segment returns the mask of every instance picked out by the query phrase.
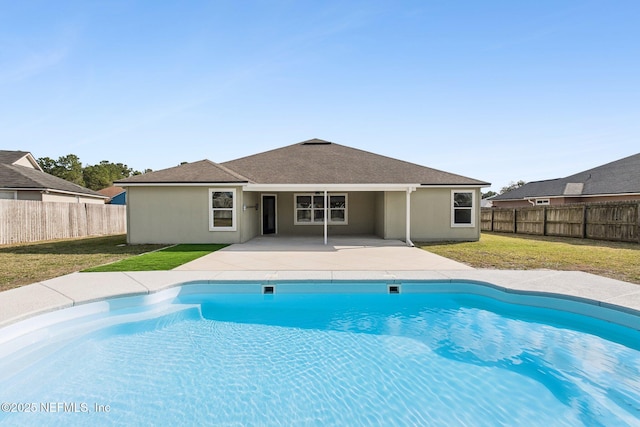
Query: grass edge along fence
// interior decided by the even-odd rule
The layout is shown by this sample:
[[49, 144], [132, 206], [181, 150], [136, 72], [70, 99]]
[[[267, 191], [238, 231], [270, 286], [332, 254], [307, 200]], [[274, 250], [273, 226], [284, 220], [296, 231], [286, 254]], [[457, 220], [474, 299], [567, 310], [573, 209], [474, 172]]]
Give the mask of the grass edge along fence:
[[562, 205], [555, 205], [509, 208], [481, 208], [481, 231], [547, 236], [566, 237], [600, 240], [640, 243], [640, 204], [637, 200], [627, 202], [606, 202]]
[[18, 243], [23, 243], [72, 238], [118, 234], [126, 234], [126, 205], [114, 205], [82, 203], [50, 202], [15, 200], [0, 200], [0, 245]]

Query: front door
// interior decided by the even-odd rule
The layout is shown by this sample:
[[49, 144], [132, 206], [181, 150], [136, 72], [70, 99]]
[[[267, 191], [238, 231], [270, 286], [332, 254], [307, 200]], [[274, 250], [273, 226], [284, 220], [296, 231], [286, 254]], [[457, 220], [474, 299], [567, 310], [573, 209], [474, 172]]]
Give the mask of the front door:
[[262, 195], [262, 234], [272, 234], [276, 233], [276, 195]]

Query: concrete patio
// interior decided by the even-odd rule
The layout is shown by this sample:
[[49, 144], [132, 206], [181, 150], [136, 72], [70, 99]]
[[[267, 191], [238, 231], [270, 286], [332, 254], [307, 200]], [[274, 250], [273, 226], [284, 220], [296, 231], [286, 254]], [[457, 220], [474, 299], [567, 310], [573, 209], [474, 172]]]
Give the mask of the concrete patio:
[[386, 240], [372, 236], [360, 236], [354, 237], [340, 236], [330, 237], [324, 246], [322, 237], [300, 237], [260, 236], [245, 243], [232, 245], [176, 268], [180, 271], [256, 271], [260, 270], [311, 271], [323, 270], [344, 271], [352, 270], [365, 271], [418, 270], [471, 270], [469, 266], [414, 247], [409, 247], [401, 240]]

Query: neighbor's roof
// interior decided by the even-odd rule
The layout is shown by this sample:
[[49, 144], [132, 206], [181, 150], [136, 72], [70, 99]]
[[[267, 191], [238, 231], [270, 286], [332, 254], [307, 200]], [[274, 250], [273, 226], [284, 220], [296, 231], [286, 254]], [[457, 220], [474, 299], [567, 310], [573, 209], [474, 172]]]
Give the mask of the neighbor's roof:
[[485, 182], [372, 153], [317, 139], [307, 141], [218, 164], [206, 160], [133, 177], [118, 181], [118, 184], [134, 183], [207, 182], [244, 182], [260, 184], [414, 184], [437, 185], [489, 185]]
[[0, 150], [0, 164], [7, 164], [11, 165], [15, 162], [19, 160], [30, 153], [28, 152], [22, 151]]
[[126, 191], [124, 188], [112, 185], [112, 186], [96, 191], [100, 194], [109, 198], [112, 198]]
[[521, 187], [495, 197], [493, 200], [516, 200], [541, 197], [610, 195], [617, 194], [640, 194], [640, 153], [563, 178], [541, 181], [530, 182]]
[[103, 196], [94, 191], [38, 170], [18, 165], [4, 164], [0, 163], [0, 189], [5, 189], [18, 190], [22, 189], [27, 190], [45, 190], [65, 192], [103, 198]]

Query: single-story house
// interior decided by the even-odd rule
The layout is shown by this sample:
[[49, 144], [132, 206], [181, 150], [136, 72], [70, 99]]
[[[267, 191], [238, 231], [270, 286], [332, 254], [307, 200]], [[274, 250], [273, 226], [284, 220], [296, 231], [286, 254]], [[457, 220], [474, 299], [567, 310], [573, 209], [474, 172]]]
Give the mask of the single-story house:
[[116, 205], [126, 205], [126, 190], [120, 186], [112, 186], [96, 191], [102, 195], [108, 197], [106, 203]]
[[132, 244], [153, 243], [237, 243], [247, 241], [257, 236], [269, 234], [324, 237], [325, 244], [328, 235], [376, 235], [385, 239], [401, 239], [407, 242], [448, 240], [471, 241], [479, 239], [480, 189], [491, 185], [485, 182], [313, 138], [303, 142], [218, 164], [207, 159], [127, 178], [114, 183], [127, 189], [127, 212], [128, 242]]
[[640, 200], [640, 153], [563, 178], [530, 182], [518, 188], [492, 198], [493, 206], [497, 208], [503, 207], [508, 208], [526, 206], [557, 205], [577, 203]]
[[29, 200], [49, 202], [90, 203], [103, 204], [107, 198], [94, 191], [44, 172], [30, 152], [0, 150], [0, 199]]

